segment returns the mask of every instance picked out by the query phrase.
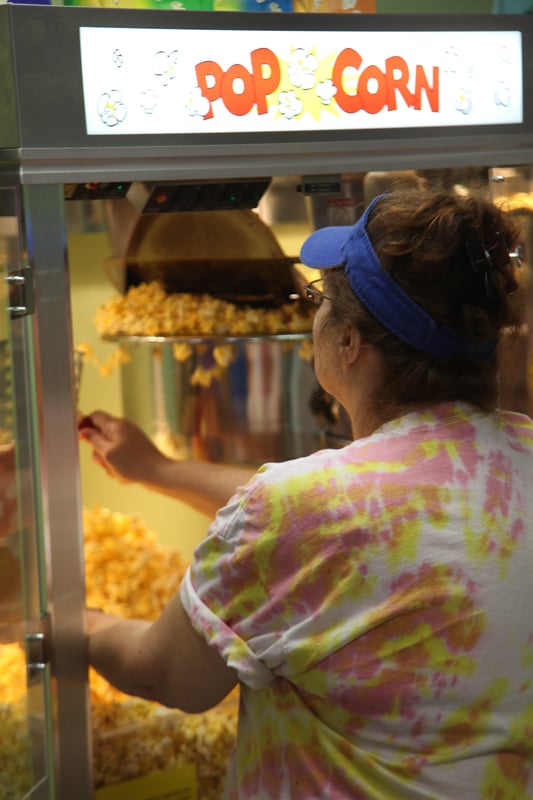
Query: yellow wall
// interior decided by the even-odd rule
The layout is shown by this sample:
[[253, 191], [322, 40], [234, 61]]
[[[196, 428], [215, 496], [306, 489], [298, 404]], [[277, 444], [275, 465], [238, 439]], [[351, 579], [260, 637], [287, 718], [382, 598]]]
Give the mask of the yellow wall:
[[[81, 442], [80, 449], [82, 495], [84, 505], [91, 508], [98, 505], [127, 514], [139, 513], [147, 524], [158, 536], [162, 544], [177, 549], [188, 561], [194, 547], [205, 535], [209, 522], [206, 516], [193, 511], [183, 504], [139, 487], [123, 485], [112, 479], [92, 461], [89, 447]], [[110, 244], [106, 233], [70, 233], [68, 240], [74, 344], [88, 343], [100, 361], [104, 361], [117, 346], [101, 341], [93, 325], [94, 314], [98, 306], [116, 292], [106, 273], [105, 263], [110, 254]], [[107, 377], [102, 376], [97, 367], [89, 362], [84, 366], [80, 387], [79, 408], [84, 415], [98, 408], [120, 415], [122, 411], [120, 369], [116, 369]]]

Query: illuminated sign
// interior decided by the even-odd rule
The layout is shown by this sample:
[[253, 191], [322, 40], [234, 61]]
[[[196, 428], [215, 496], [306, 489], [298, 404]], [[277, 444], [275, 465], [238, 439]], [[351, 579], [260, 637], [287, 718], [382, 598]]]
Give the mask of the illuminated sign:
[[80, 36], [84, 102], [87, 134], [181, 134], [355, 130], [449, 126], [475, 126], [523, 123], [522, 42], [520, 31], [439, 31], [423, 32], [137, 29], [81, 27]]

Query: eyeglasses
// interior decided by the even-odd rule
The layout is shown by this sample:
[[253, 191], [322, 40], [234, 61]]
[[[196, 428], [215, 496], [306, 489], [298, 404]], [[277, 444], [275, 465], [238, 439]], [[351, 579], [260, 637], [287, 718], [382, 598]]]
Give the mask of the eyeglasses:
[[317, 279], [304, 286], [302, 292], [304, 298], [316, 305], [321, 305], [324, 300], [332, 300], [323, 293], [324, 279], [320, 279]]

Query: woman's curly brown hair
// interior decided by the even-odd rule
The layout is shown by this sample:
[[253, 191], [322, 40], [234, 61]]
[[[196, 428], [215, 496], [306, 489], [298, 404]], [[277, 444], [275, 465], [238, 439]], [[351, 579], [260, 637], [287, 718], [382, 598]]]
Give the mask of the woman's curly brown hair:
[[[509, 252], [517, 243], [519, 232], [512, 219], [481, 193], [464, 196], [452, 192], [418, 189], [394, 191], [381, 198], [371, 213], [366, 229], [382, 265], [409, 296], [428, 312], [437, 323], [453, 327], [475, 341], [498, 341], [501, 328], [518, 324], [519, 306], [515, 291], [517, 284]], [[375, 399], [376, 409], [386, 413], [389, 408], [456, 400], [472, 403], [488, 410], [494, 408], [498, 399], [497, 355], [482, 361], [471, 357], [443, 358], [416, 350], [385, 329], [362, 305], [349, 286], [343, 268], [325, 271], [327, 294], [332, 297], [331, 320], [351, 320], [357, 326], [365, 341], [377, 348], [382, 356], [384, 375], [382, 390]]]

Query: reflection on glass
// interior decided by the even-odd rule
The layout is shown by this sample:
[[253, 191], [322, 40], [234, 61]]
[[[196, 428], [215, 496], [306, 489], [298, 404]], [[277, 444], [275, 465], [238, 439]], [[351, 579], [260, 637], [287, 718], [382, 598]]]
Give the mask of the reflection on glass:
[[11, 333], [8, 313], [9, 299], [5, 276], [9, 270], [19, 267], [17, 256], [19, 249], [18, 220], [9, 207], [12, 196], [9, 192], [0, 192], [0, 800], [22, 800], [36, 782], [33, 772], [26, 656], [23, 644], [25, 612], [24, 605], [23, 530], [19, 504], [19, 483], [18, 460], [13, 382]]
[[26, 659], [22, 645], [24, 611], [23, 607], [21, 558], [18, 520], [15, 445], [9, 429], [2, 425], [3, 407], [6, 397], [3, 393], [0, 398], [0, 610], [0, 799], [5, 800], [17, 800], [25, 796], [33, 784], [30, 750], [29, 716], [27, 702]]

